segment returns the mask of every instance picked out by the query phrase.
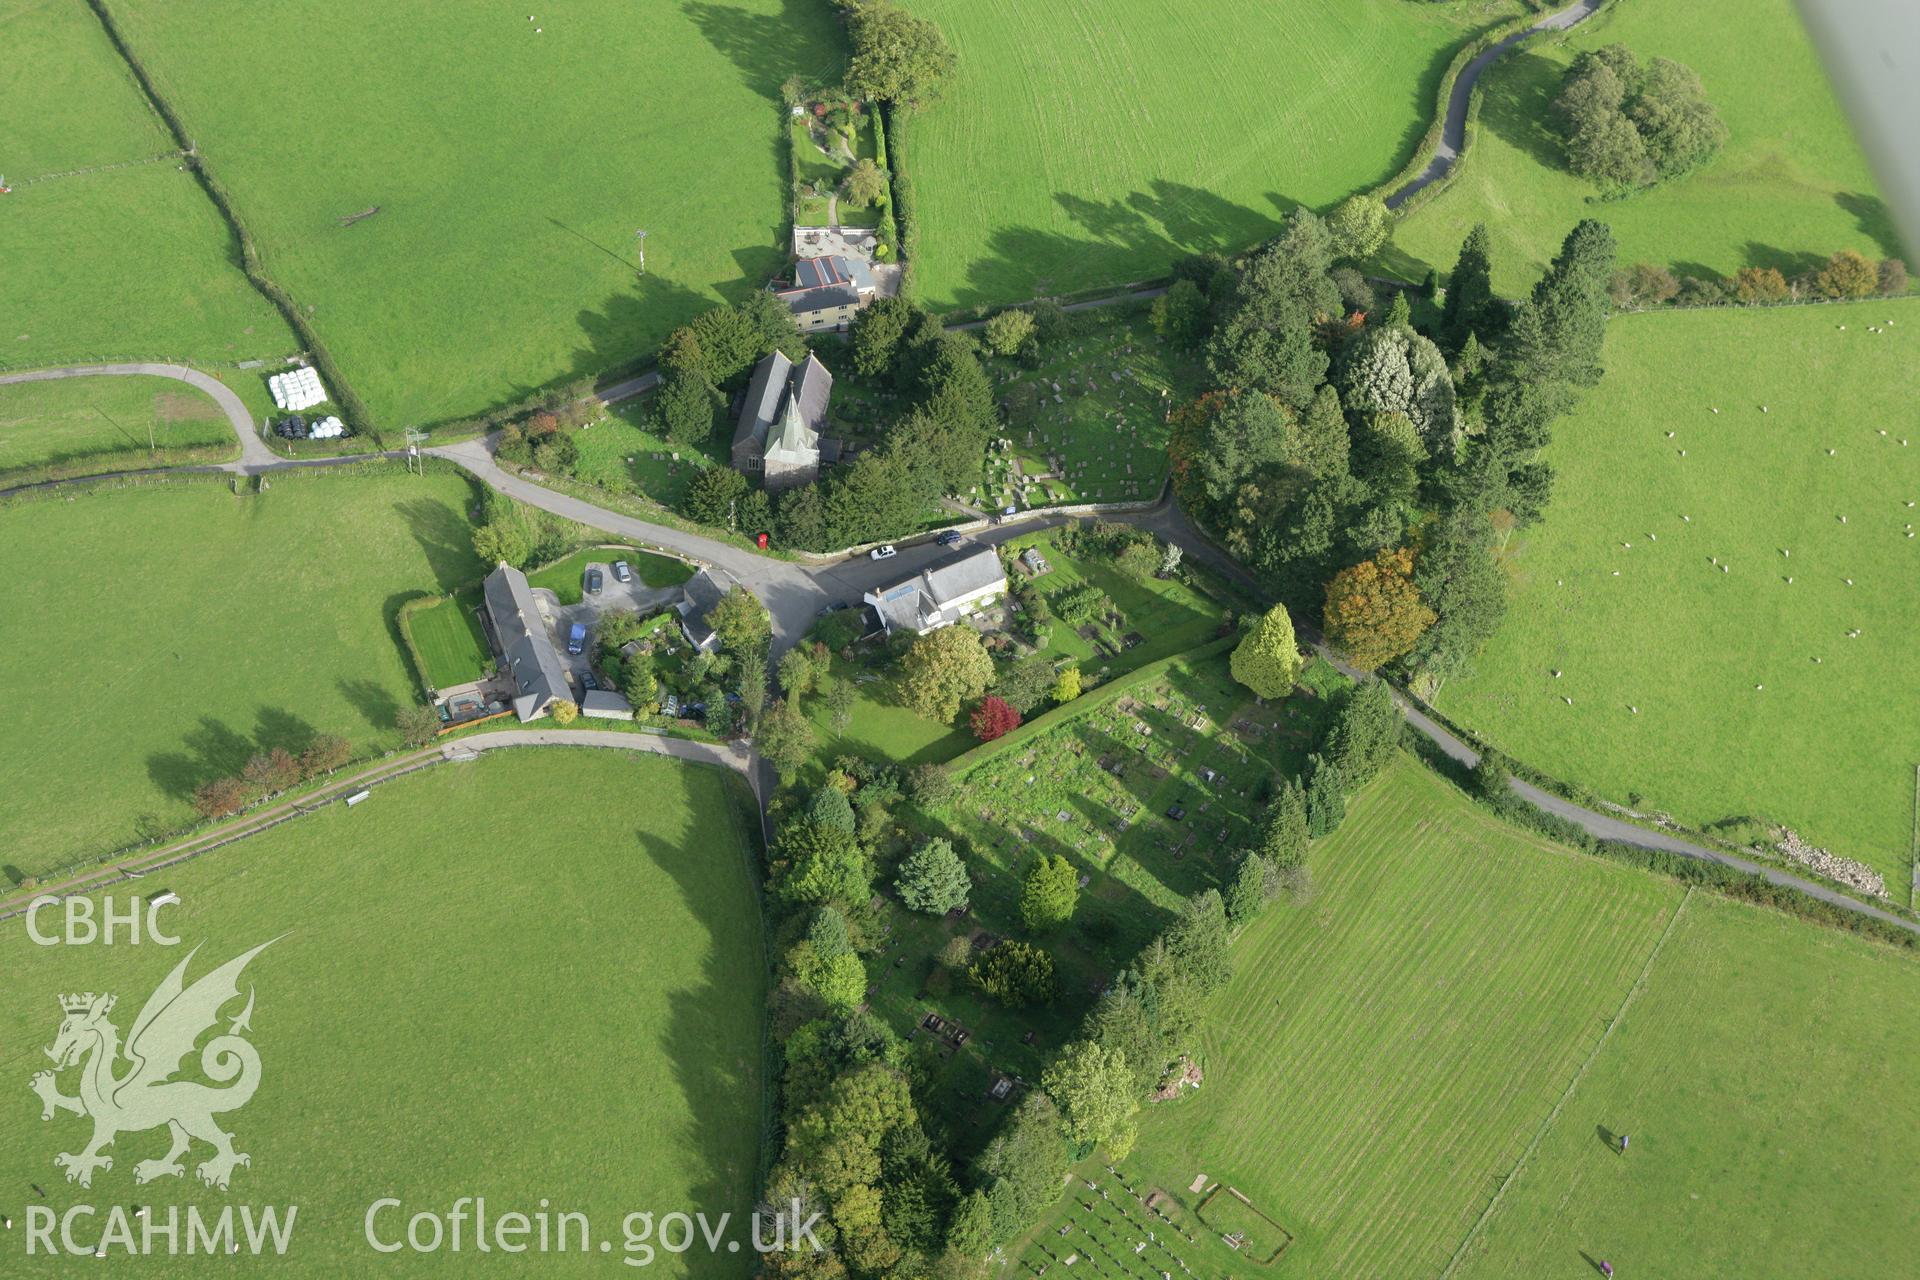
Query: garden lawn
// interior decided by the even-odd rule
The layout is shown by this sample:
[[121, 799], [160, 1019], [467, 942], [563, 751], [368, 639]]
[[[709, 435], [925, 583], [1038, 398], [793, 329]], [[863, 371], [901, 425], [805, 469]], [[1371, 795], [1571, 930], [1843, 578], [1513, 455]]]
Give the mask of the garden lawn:
[[893, 144], [915, 184], [920, 208], [918, 290], [936, 308], [1011, 301], [1154, 277], [1186, 253], [1243, 248], [1272, 233], [1295, 204], [1323, 207], [1386, 179], [1406, 161], [1433, 118], [1440, 77], [1458, 45], [1522, 9], [1506, 0], [1434, 6], [1394, 0], [1303, 0], [1276, 7], [1207, 0], [1172, 7], [1143, 0], [1070, 0], [1040, 6], [1016, 0], [912, 0], [909, 8], [940, 23], [958, 55], [957, 70], [941, 101], [913, 117]]
[[9, 584], [10, 608], [0, 612], [0, 695], [13, 710], [12, 730], [0, 740], [0, 825], [9, 846], [0, 861], [15, 879], [107, 854], [145, 835], [169, 832], [192, 820], [191, 792], [200, 782], [235, 773], [254, 752], [279, 745], [296, 748], [314, 733], [343, 734], [359, 753], [396, 747], [395, 714], [416, 701], [415, 682], [397, 638], [395, 613], [413, 595], [441, 593], [480, 577], [464, 508], [474, 500], [470, 483], [456, 474], [405, 475], [275, 474], [268, 493], [233, 495], [228, 478], [15, 501], [0, 507], [0, 580]]
[[[672, 327], [716, 302], [760, 287], [784, 263], [788, 181], [779, 82], [792, 74], [835, 76], [844, 53], [831, 8], [762, 1], [655, 6], [642, 16], [620, 0], [585, 0], [544, 15], [468, 0], [425, 8], [302, 0], [269, 8], [234, 0], [185, 7], [156, 0], [110, 0], [116, 17], [259, 242], [267, 270], [300, 304], [384, 429], [466, 417], [544, 386], [641, 362]], [[298, 32], [298, 74], [283, 66], [290, 32]], [[636, 228], [647, 230], [645, 274], [638, 273]], [[233, 76], [236, 62], [280, 72]]]
[[[1459, 1274], [1466, 1279], [1576, 1274], [1580, 1252], [1608, 1259], [1622, 1275], [1810, 1275], [1855, 1280], [1882, 1277], [1910, 1238], [1920, 1175], [1905, 1139], [1920, 1122], [1920, 1077], [1912, 1067], [1920, 1041], [1920, 1009], [1911, 998], [1917, 974], [1913, 957], [1753, 907], [1695, 894], [1641, 994], [1505, 1196]], [[1632, 1139], [1624, 1157], [1608, 1148], [1607, 1139], [1622, 1132]]]
[[0, 485], [16, 485], [47, 479], [122, 469], [225, 461], [239, 453], [233, 431], [217, 404], [203, 392], [171, 379], [142, 377], [100, 377], [0, 385]]
[[8, 122], [0, 171], [14, 191], [0, 200], [0, 325], [0, 367], [15, 368], [136, 358], [215, 364], [284, 353], [297, 346], [283, 320], [239, 271], [231, 235], [195, 178], [181, 168], [172, 144], [88, 6], [51, 0], [16, 0], [0, 6], [0, 48], [6, 49], [6, 68], [0, 71], [0, 118]]
[[477, 612], [484, 604], [481, 590], [469, 588], [405, 616], [403, 624], [408, 630], [425, 669], [421, 674], [433, 689], [446, 689], [482, 679], [494, 662]]
[[[291, 1244], [274, 1269], [291, 1276], [450, 1274], [473, 1267], [472, 1219], [461, 1255], [374, 1254], [362, 1231], [369, 1207], [385, 1196], [404, 1202], [375, 1220], [384, 1239], [400, 1239], [413, 1212], [447, 1213], [459, 1197], [485, 1195], [489, 1214], [580, 1211], [622, 1257], [621, 1218], [636, 1209], [731, 1213], [736, 1225], [752, 1207], [762, 1129], [762, 950], [742, 796], [729, 775], [654, 756], [608, 751], [539, 749], [499, 753], [385, 784], [354, 810], [335, 804], [164, 873], [182, 903], [162, 917], [182, 946], [35, 947], [18, 918], [0, 925], [7, 989], [0, 1007], [0, 1066], [19, 1083], [24, 1103], [0, 1110], [0, 1162], [15, 1230], [0, 1237], [9, 1256], [24, 1250], [22, 1212], [29, 1182], [46, 1188], [45, 1206], [100, 1205], [99, 1216], [75, 1221], [78, 1237], [91, 1245], [110, 1205], [194, 1206], [213, 1216], [227, 1203], [299, 1207]], [[112, 1018], [124, 1035], [150, 992], [197, 945], [188, 981], [272, 938], [239, 982], [255, 1001], [249, 1036], [264, 1064], [258, 1094], [220, 1120], [251, 1159], [223, 1194], [199, 1186], [193, 1168], [209, 1150], [195, 1143], [185, 1175], [134, 1187], [134, 1163], [165, 1153], [164, 1131], [121, 1133], [89, 1191], [62, 1181], [51, 1158], [84, 1142], [87, 1122], [66, 1113], [46, 1124], [24, 1089], [60, 1023], [59, 994], [93, 989], [118, 995]], [[650, 1271], [699, 1280], [737, 1280], [751, 1269], [742, 1253], [659, 1255]], [[166, 1256], [164, 1241], [143, 1275], [200, 1276], [205, 1258]], [[547, 1258], [556, 1275], [619, 1267], [573, 1254]]]
[[1084, 324], [1036, 370], [1007, 358], [990, 362], [999, 398], [1007, 413], [1006, 447], [989, 450], [976, 503], [992, 511], [1011, 504], [1034, 506], [1058, 503], [1149, 501], [1159, 494], [1167, 476], [1168, 406], [1185, 400], [1200, 389], [1198, 362], [1180, 356], [1157, 337], [1144, 313]]
[[1649, 313], [1615, 318], [1608, 327], [1605, 379], [1554, 432], [1555, 496], [1542, 525], [1514, 536], [1508, 547], [1512, 609], [1472, 675], [1442, 687], [1436, 705], [1465, 726], [1545, 772], [1701, 825], [1741, 814], [1770, 818], [1883, 872], [1903, 903], [1919, 747], [1913, 723], [1914, 633], [1920, 618], [1920, 507], [1920, 428], [1911, 411], [1912, 370], [1920, 359], [1920, 309], [1892, 301], [1839, 306]]
[[[1644, 260], [1692, 275], [1730, 275], [1743, 266], [1772, 266], [1790, 275], [1845, 247], [1875, 258], [1900, 255], [1896, 234], [1865, 159], [1789, 0], [1630, 0], [1609, 5], [1562, 39], [1535, 44], [1498, 62], [1484, 77], [1478, 123], [1465, 163], [1451, 187], [1406, 217], [1381, 261], [1383, 267], [1417, 282], [1429, 267], [1451, 272], [1462, 240], [1476, 222], [1486, 222], [1492, 237], [1495, 288], [1516, 296], [1530, 287], [1576, 221], [1589, 216], [1608, 222], [1618, 240], [1621, 265]], [[1599, 201], [1596, 187], [1566, 171], [1549, 110], [1566, 67], [1579, 52], [1624, 43], [1643, 60], [1664, 56], [1694, 68], [1732, 137], [1713, 163], [1689, 176], [1621, 200]]]

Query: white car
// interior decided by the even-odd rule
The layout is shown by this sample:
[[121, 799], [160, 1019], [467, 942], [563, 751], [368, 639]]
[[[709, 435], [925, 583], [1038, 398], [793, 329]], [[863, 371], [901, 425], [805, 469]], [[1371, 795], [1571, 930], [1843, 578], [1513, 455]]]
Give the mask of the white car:
[[868, 554], [873, 561], [879, 561], [894, 557], [897, 553], [896, 547], [890, 543], [873, 549]]

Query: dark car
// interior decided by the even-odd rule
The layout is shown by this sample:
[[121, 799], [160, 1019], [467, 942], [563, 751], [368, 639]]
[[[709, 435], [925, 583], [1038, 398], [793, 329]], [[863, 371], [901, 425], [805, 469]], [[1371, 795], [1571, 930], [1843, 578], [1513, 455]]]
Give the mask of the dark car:
[[583, 692], [599, 690], [600, 682], [591, 670], [580, 673], [579, 680]]
[[623, 584], [631, 582], [632, 578], [632, 572], [628, 563], [623, 560], [613, 562], [612, 570], [616, 580]]
[[953, 546], [961, 542], [963, 538], [959, 532], [954, 530], [946, 530], [937, 535], [935, 542], [942, 546]]
[[587, 631], [585, 625], [581, 623], [574, 623], [571, 627], [567, 647], [567, 653], [574, 655], [581, 654], [584, 649]]
[[600, 594], [603, 584], [603, 576], [599, 568], [591, 568], [586, 571], [585, 580], [585, 591], [589, 594]]

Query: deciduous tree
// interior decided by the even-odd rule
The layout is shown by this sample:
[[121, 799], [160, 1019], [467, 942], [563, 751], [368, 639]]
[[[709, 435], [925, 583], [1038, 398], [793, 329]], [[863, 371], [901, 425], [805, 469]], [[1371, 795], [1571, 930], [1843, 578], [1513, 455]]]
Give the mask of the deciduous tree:
[[1066, 1140], [1083, 1151], [1102, 1145], [1109, 1160], [1122, 1160], [1131, 1152], [1136, 1136], [1134, 1118], [1139, 1108], [1127, 1059], [1121, 1053], [1086, 1039], [1068, 1044], [1042, 1074], [1042, 1086], [1060, 1109]]
[[1328, 640], [1344, 652], [1355, 667], [1369, 671], [1409, 651], [1435, 619], [1413, 580], [1413, 557], [1410, 549], [1378, 552], [1374, 557], [1339, 572], [1327, 585], [1324, 617]]
[[981, 742], [988, 742], [1003, 736], [1021, 723], [1021, 713], [997, 695], [989, 695], [983, 698], [970, 717], [970, 727]]
[[977, 634], [968, 626], [948, 626], [919, 637], [901, 660], [900, 691], [907, 704], [925, 718], [951, 724], [958, 715], [962, 705], [980, 698], [993, 676], [992, 662]]

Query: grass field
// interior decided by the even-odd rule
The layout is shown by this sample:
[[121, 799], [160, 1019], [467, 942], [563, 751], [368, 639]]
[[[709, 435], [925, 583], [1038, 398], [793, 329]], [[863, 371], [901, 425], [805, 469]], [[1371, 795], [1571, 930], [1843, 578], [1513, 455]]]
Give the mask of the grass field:
[[1460, 722], [1546, 772], [1704, 824], [1735, 815], [1763, 815], [1877, 867], [1903, 895], [1919, 744], [1911, 713], [1911, 637], [1920, 617], [1920, 537], [1920, 443], [1907, 389], [1920, 348], [1920, 310], [1882, 301], [1845, 306], [1643, 314], [1616, 318], [1609, 327], [1605, 380], [1554, 433], [1555, 497], [1542, 526], [1515, 537], [1508, 550], [1514, 607], [1472, 676], [1445, 685], [1437, 704]]
[[0, 74], [0, 118], [8, 122], [0, 165], [12, 192], [0, 201], [0, 304], [0, 368], [139, 357], [215, 363], [288, 353], [297, 344], [282, 319], [238, 270], [230, 234], [192, 175], [182, 170], [168, 138], [88, 7], [60, 0], [12, 0], [0, 4], [0, 41], [9, 65]]
[[[1391, 271], [1419, 281], [1429, 266], [1451, 271], [1461, 242], [1475, 222], [1486, 221], [1493, 239], [1494, 284], [1502, 293], [1519, 294], [1529, 287], [1579, 218], [1597, 217], [1613, 227], [1622, 264], [1645, 260], [1691, 274], [1729, 275], [1745, 265], [1775, 266], [1790, 275], [1841, 248], [1855, 248], [1874, 258], [1899, 255], [1896, 235], [1865, 160], [1789, 0], [1614, 0], [1561, 42], [1536, 44], [1497, 63], [1483, 81], [1479, 125], [1465, 166], [1451, 187], [1405, 219], [1381, 263]], [[1722, 154], [1708, 167], [1688, 177], [1622, 200], [1598, 202], [1594, 186], [1566, 172], [1557, 141], [1547, 132], [1549, 109], [1566, 66], [1578, 52], [1618, 41], [1645, 59], [1659, 56], [1681, 61], [1696, 70], [1732, 136]]]
[[[485, 1195], [489, 1213], [579, 1210], [614, 1248], [613, 1257], [547, 1254], [533, 1269], [564, 1275], [620, 1273], [622, 1216], [636, 1210], [746, 1214], [753, 1203], [761, 1132], [763, 967], [757, 904], [731, 777], [664, 759], [621, 752], [553, 749], [504, 753], [390, 782], [353, 810], [337, 804], [164, 874], [183, 902], [162, 918], [183, 946], [35, 947], [18, 919], [0, 925], [8, 994], [0, 1009], [0, 1065], [19, 1097], [0, 1111], [0, 1178], [15, 1229], [0, 1236], [6, 1255], [24, 1254], [22, 1211], [30, 1182], [47, 1189], [44, 1205], [97, 1204], [102, 1216], [76, 1224], [89, 1244], [111, 1205], [195, 1206], [212, 1215], [228, 1204], [299, 1206], [285, 1257], [238, 1264], [297, 1276], [469, 1274], [476, 1265], [470, 1220], [462, 1253], [376, 1255], [365, 1242], [362, 1219], [380, 1197], [401, 1199], [377, 1224], [392, 1239], [415, 1211], [445, 1215], [458, 1197]], [[184, 1177], [134, 1186], [133, 1164], [164, 1153], [164, 1132], [122, 1133], [89, 1191], [63, 1182], [51, 1159], [85, 1141], [85, 1121], [68, 1114], [44, 1124], [26, 1086], [60, 1023], [59, 994], [93, 989], [119, 995], [112, 1019], [124, 1036], [148, 994], [198, 944], [188, 980], [276, 936], [241, 979], [257, 1000], [250, 1037], [264, 1065], [258, 1094], [220, 1121], [252, 1159], [223, 1194], [199, 1186], [192, 1168], [208, 1151], [197, 1143]], [[717, 1280], [746, 1276], [743, 1255], [659, 1255], [649, 1273]], [[125, 1265], [146, 1275], [200, 1276], [206, 1258], [168, 1258]]]
[[[1272, 910], [1236, 943], [1235, 977], [1210, 1010], [1201, 1090], [1148, 1111], [1138, 1148], [1114, 1178], [1090, 1165], [1107, 1198], [1076, 1185], [1058, 1218], [1036, 1233], [1017, 1258], [1038, 1265], [1075, 1249], [1121, 1280], [1156, 1280], [1169, 1252], [1203, 1275], [1265, 1275], [1252, 1258], [1228, 1250], [1194, 1212], [1208, 1184], [1237, 1188], [1292, 1237], [1276, 1273], [1320, 1276], [1593, 1276], [1605, 1258], [1624, 1276], [1876, 1276], [1904, 1245], [1918, 1180], [1903, 1141], [1920, 1109], [1920, 1080], [1908, 1065], [1920, 1033], [1910, 956], [1555, 847], [1500, 824], [1408, 759], [1355, 800], [1345, 826], [1314, 849], [1312, 898]], [[1169, 1198], [1157, 1220], [1135, 1200], [1157, 1189]], [[1234, 1222], [1265, 1246], [1275, 1237], [1242, 1213]], [[1131, 1253], [1149, 1228], [1168, 1249]], [[1623, 1132], [1633, 1139], [1626, 1158], [1605, 1145]]]
[[942, 101], [914, 119], [904, 152], [921, 202], [919, 290], [935, 308], [1007, 301], [1150, 277], [1187, 252], [1240, 249], [1270, 233], [1295, 204], [1325, 207], [1391, 176], [1430, 124], [1441, 76], [1456, 47], [1478, 32], [1522, 10], [1506, 0], [1435, 6], [1390, 0], [1312, 0], [1253, 8], [1214, 0], [1170, 8], [1137, 0], [1078, 0], [1038, 6], [1007, 0], [913, 0], [912, 9], [941, 23], [958, 54], [958, 70]]
[[0, 485], [17, 485], [50, 478], [93, 474], [120, 469], [225, 461], [239, 453], [231, 427], [212, 398], [172, 379], [137, 377], [101, 377], [0, 385]]
[[34, 875], [191, 820], [190, 793], [202, 781], [236, 772], [251, 753], [322, 732], [344, 734], [358, 750], [398, 746], [393, 717], [417, 695], [393, 622], [400, 604], [415, 594], [437, 594], [480, 577], [464, 512], [473, 492], [465, 478], [442, 474], [411, 477], [278, 474], [268, 493], [235, 497], [223, 482], [90, 493], [68, 500], [23, 501], [0, 509], [0, 578], [9, 584], [12, 604], [0, 616], [1, 694], [14, 709], [12, 729], [0, 739], [0, 826], [9, 836], [3, 862], [12, 873]]
[[1168, 473], [1166, 409], [1198, 390], [1198, 369], [1159, 340], [1144, 314], [1084, 324], [1079, 333], [1036, 370], [1004, 358], [991, 363], [1001, 404], [1006, 411], [1008, 449], [990, 452], [975, 502], [994, 511], [1012, 502], [1027, 506], [1057, 503], [1146, 501], [1158, 495]]
[[[234, 0], [184, 7], [153, 0], [113, 0], [130, 42], [181, 115], [261, 245], [267, 270], [299, 300], [381, 425], [393, 427], [466, 416], [544, 385], [640, 361], [674, 325], [719, 300], [759, 287], [783, 261], [788, 170], [778, 84], [791, 73], [833, 76], [842, 53], [831, 9], [772, 0], [656, 6], [642, 16], [619, 0], [589, 0], [540, 16], [468, 0], [423, 10], [309, 0], [268, 9]], [[232, 76], [231, 65], [281, 66], [289, 31], [300, 31], [298, 72]], [[646, 228], [646, 273], [638, 275], [635, 230]]]
[[[1913, 1064], [1920, 1028], [1912, 957], [1818, 930], [1783, 916], [1696, 894], [1663, 951], [1645, 989], [1505, 1197], [1459, 1274], [1465, 1279], [1577, 1274], [1581, 1253], [1608, 1259], [1624, 1275], [1813, 1275], [1860, 1280], [1883, 1276], [1909, 1236], [1920, 1179], [1904, 1138], [1920, 1124], [1920, 1093]], [[1621, 1132], [1632, 1138], [1624, 1159], [1605, 1149], [1605, 1138]]]

